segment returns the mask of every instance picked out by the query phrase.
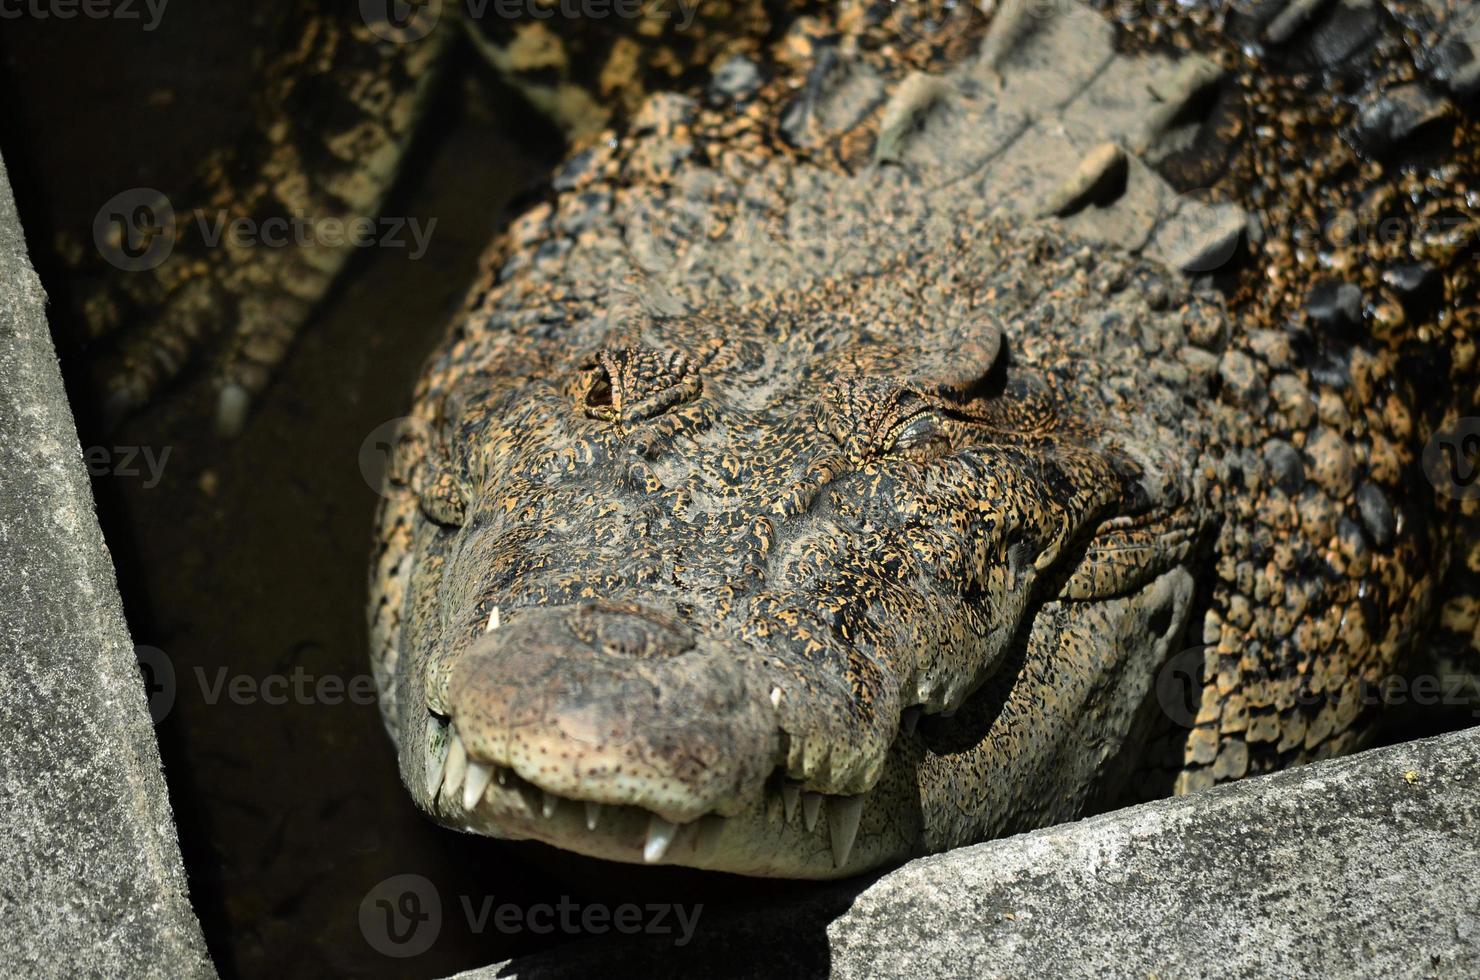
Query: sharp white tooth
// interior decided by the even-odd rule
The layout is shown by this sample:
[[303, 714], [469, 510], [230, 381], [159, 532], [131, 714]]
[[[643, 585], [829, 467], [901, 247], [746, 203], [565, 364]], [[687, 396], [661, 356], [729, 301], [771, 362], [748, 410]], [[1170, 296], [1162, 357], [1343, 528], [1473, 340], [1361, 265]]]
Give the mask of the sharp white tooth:
[[[442, 783], [449, 745], [448, 740], [443, 740], [440, 748], [431, 748], [425, 769], [426, 785], [428, 799], [435, 800], [439, 792]], [[429, 748], [435, 746], [442, 733], [443, 724], [434, 718], [427, 718], [427, 735]]]
[[828, 817], [831, 845], [836, 867], [840, 868], [844, 866], [851, 852], [860, 823], [863, 801], [863, 796], [835, 797], [829, 804]]
[[470, 759], [467, 763], [466, 781], [463, 790], [463, 806], [465, 810], [472, 810], [479, 802], [492, 779], [494, 767]]
[[454, 797], [461, 790], [466, 773], [467, 757], [465, 747], [454, 727], [450, 734], [450, 744], [444, 770], [442, 788], [449, 797]]
[[546, 791], [542, 791], [542, 814], [547, 819], [551, 818], [557, 811], [559, 803], [559, 797]]
[[819, 811], [822, 800], [822, 794], [807, 792], [802, 795], [802, 806], [805, 829], [809, 832], [814, 830], [816, 825]]
[[773, 687], [770, 692], [770, 700], [774, 708], [778, 708], [782, 699], [783, 693], [779, 687]]
[[585, 820], [588, 831], [594, 831], [599, 823], [601, 811], [601, 804], [593, 801], [587, 801], [585, 804]]
[[496, 780], [501, 787], [505, 787], [509, 784], [510, 778], [510, 769], [503, 767], [496, 767]]
[[906, 735], [912, 735], [915, 731], [922, 712], [922, 707], [917, 705], [905, 709], [902, 713], [901, 722], [901, 727]]
[[675, 838], [678, 830], [678, 826], [654, 814], [650, 821], [643, 853], [644, 863], [652, 864], [661, 861]]
[[500, 628], [501, 624], [501, 615], [499, 606], [493, 606], [487, 623], [485, 633], [490, 633]]
[[795, 814], [800, 797], [800, 787], [793, 783], [782, 782], [781, 791], [784, 803], [785, 817], [786, 821], [790, 822]]

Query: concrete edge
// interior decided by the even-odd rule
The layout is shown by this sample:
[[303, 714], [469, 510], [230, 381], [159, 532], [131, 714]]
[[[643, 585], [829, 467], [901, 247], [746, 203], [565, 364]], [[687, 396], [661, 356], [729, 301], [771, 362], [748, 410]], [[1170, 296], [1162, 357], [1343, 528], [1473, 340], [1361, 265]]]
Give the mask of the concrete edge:
[[77, 435], [47, 325], [43, 287], [29, 261], [13, 195], [0, 161], [0, 590], [5, 597], [0, 623], [5, 658], [0, 666], [0, 790], [6, 846], [0, 849], [0, 919], [8, 928], [0, 948], [0, 976], [214, 976], [190, 901], [157, 746], [108, 551], [102, 537]]
[[1443, 976], [1480, 975], [1480, 727], [1361, 753], [918, 859], [879, 877], [810, 889], [795, 901], [702, 921], [691, 944], [678, 948], [671, 937], [590, 941], [457, 975], [468, 979], [604, 976], [770, 977], [973, 976]]

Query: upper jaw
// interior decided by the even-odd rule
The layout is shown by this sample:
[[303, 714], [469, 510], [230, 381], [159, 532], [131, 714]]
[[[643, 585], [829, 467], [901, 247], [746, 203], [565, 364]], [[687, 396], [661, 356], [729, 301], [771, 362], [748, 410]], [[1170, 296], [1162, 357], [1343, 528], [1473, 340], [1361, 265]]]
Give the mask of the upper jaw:
[[757, 658], [749, 651], [695, 636], [677, 622], [651, 609], [605, 603], [522, 609], [462, 654], [447, 673], [446, 705], [470, 758], [508, 768], [539, 788], [567, 798], [643, 808], [677, 824], [711, 813], [732, 814], [757, 795], [780, 759], [782, 736]]
[[[826, 877], [847, 874], [911, 852], [915, 832], [902, 829], [897, 812], [911, 812], [912, 767], [890, 753], [900, 713], [894, 708], [876, 759], [855, 743], [857, 732], [817, 730], [818, 723], [845, 717], [845, 687], [829, 692], [824, 684], [798, 685], [799, 664], [774, 649], [759, 652], [742, 641], [705, 637], [653, 607], [603, 602], [517, 609], [490, 617], [497, 627], [463, 650], [446, 671], [433, 671], [424, 731], [403, 731], [402, 767], [408, 784], [423, 806], [445, 822], [491, 836], [538, 839], [575, 852], [615, 860], [675, 863], [751, 874]], [[804, 750], [807, 742], [831, 746], [837, 766], [818, 766], [819, 753]], [[816, 779], [788, 779], [789, 761], [807, 760]], [[798, 721], [814, 724], [810, 737]]]

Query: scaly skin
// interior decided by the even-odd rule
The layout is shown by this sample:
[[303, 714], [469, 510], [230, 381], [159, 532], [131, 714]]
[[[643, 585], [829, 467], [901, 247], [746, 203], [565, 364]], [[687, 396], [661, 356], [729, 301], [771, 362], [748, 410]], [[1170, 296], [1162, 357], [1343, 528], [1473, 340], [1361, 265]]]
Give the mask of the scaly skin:
[[[1085, 62], [1083, 11], [1029, 23], [1007, 8], [979, 60], [971, 28], [943, 43], [888, 45], [867, 18], [802, 21], [771, 52], [761, 90], [739, 102], [658, 97], [621, 134], [572, 159], [550, 194], [491, 247], [484, 277], [425, 373], [385, 487], [369, 611], [376, 671], [409, 792], [438, 821], [498, 837], [531, 838], [599, 857], [795, 877], [831, 877], [1083, 813], [1137, 773], [1148, 787], [1185, 790], [1357, 747], [1376, 719], [1361, 688], [1410, 663], [1448, 568], [1442, 504], [1410, 464], [1433, 426], [1416, 424], [1419, 390], [1379, 338], [1329, 343], [1229, 319], [1220, 301], [1154, 260], [1181, 211], [1138, 155], [1163, 135], [1139, 124], [1146, 63], [1123, 57]], [[1195, 647], [1191, 728], [1171, 731], [1153, 696], [1157, 677], [1185, 647]], [[1469, 359], [1455, 355], [1435, 421], [1468, 410], [1475, 389]], [[1117, 166], [1126, 173], [1120, 210], [1096, 211]], [[1341, 420], [1381, 404], [1385, 427], [1349, 430]], [[1164, 95], [1151, 116], [1170, 126], [1178, 104]]]

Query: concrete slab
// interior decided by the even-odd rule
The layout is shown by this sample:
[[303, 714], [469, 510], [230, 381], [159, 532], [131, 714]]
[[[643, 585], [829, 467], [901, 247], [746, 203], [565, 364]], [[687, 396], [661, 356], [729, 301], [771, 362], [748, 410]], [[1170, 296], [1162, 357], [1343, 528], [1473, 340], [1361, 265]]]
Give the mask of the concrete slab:
[[29, 261], [9, 184], [0, 163], [0, 596], [0, 839], [0, 919], [6, 930], [0, 945], [0, 977], [132, 976], [213, 977], [201, 932], [187, 899], [185, 879], [150, 716], [72, 418], [44, 315], [45, 296]]
[[1480, 727], [1248, 780], [917, 860], [879, 878], [820, 890], [796, 902], [721, 921], [701, 921], [687, 946], [665, 941], [591, 943], [463, 974], [467, 978], [616, 976], [1061, 977], [1480, 976]]

